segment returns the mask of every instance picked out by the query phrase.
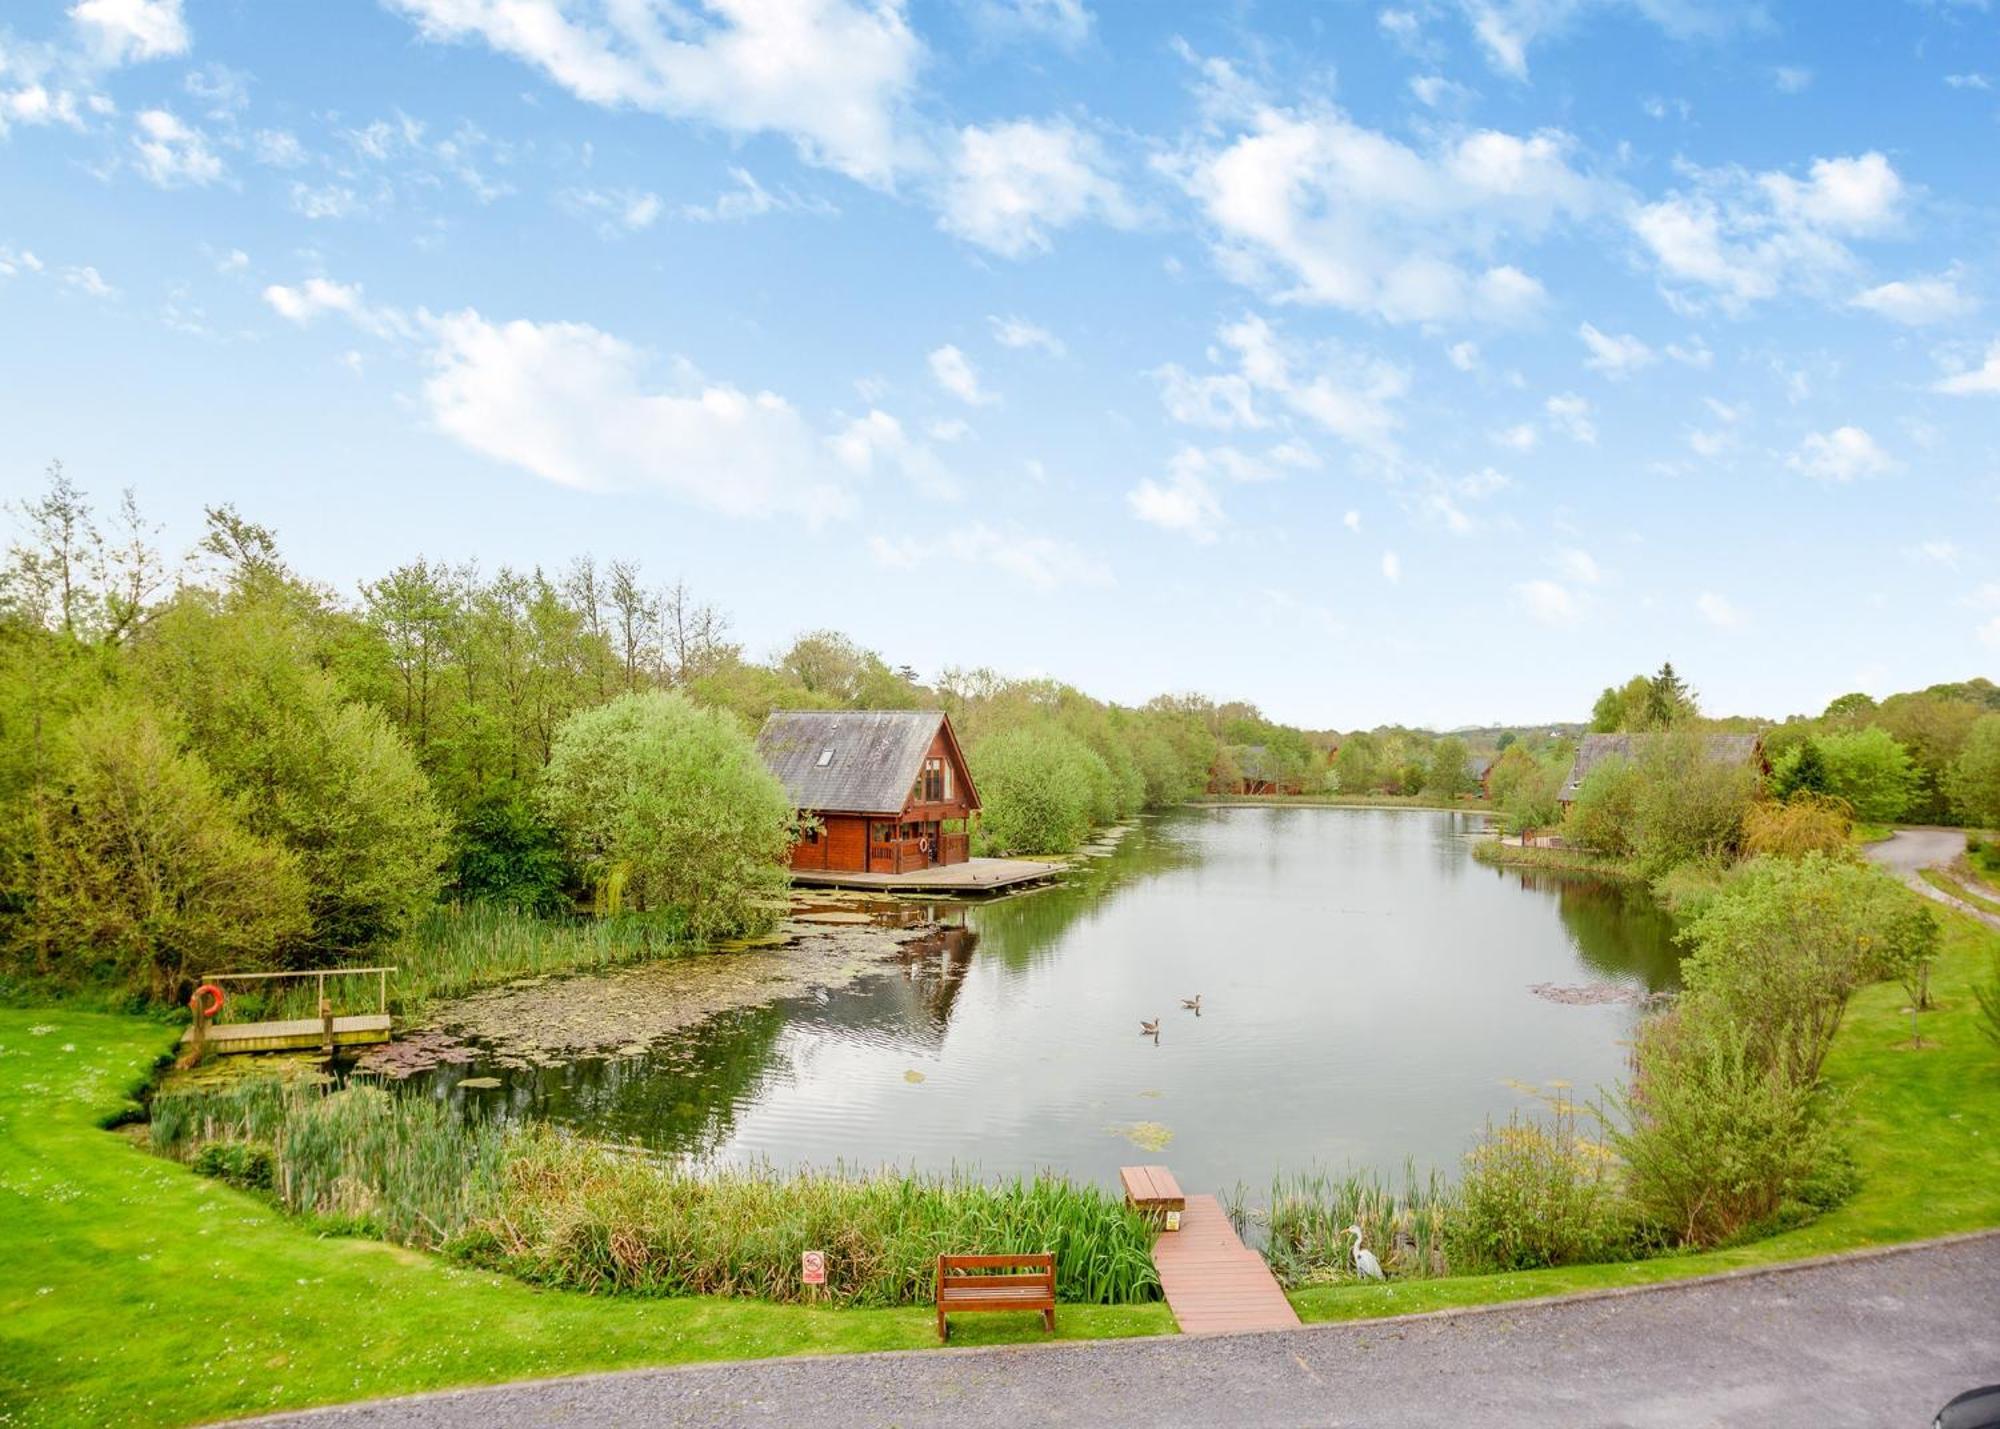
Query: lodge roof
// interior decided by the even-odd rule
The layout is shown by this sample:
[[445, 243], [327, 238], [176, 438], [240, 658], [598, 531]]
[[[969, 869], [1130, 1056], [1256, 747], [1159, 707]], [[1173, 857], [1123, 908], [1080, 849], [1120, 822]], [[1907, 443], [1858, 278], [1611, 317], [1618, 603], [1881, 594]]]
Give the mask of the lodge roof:
[[[868, 710], [860, 711], [773, 711], [758, 734], [757, 749], [769, 769], [782, 782], [795, 809], [893, 815], [905, 809], [929, 750], [942, 724], [955, 753], [956, 741], [942, 712], [935, 710]], [[967, 776], [965, 793], [975, 809], [978, 801]]]
[[[1643, 758], [1661, 737], [1659, 733], [1590, 733], [1582, 737], [1561, 795], [1563, 801], [1573, 800], [1582, 783], [1597, 766], [1612, 758], [1635, 761]], [[1748, 764], [1759, 757], [1763, 737], [1757, 734], [1708, 733], [1700, 736], [1705, 757], [1712, 763], [1727, 765]]]

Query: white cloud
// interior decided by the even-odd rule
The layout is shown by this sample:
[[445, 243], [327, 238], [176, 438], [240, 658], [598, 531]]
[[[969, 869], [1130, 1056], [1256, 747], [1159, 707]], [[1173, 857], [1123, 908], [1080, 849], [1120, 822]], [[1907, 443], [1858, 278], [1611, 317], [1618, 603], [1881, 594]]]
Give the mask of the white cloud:
[[1400, 556], [1393, 550], [1383, 551], [1380, 561], [1380, 569], [1384, 578], [1392, 584], [1400, 583], [1403, 572]]
[[930, 539], [870, 537], [869, 552], [879, 564], [906, 571], [944, 560], [956, 568], [972, 565], [988, 566], [1040, 590], [1052, 590], [1071, 585], [1098, 587], [1114, 584], [1113, 577], [1102, 561], [1059, 539], [1015, 530], [1000, 531], [979, 522]]
[[1359, 447], [1377, 451], [1390, 449], [1399, 419], [1394, 408], [1408, 391], [1409, 373], [1393, 364], [1332, 342], [1309, 347], [1287, 341], [1263, 317], [1248, 315], [1219, 330], [1220, 347], [1210, 353], [1215, 361], [1232, 360], [1235, 370], [1193, 376], [1174, 363], [1155, 370], [1169, 414], [1178, 422], [1221, 428], [1258, 428], [1270, 425], [1271, 418], [1259, 410], [1259, 396], [1291, 415], [1313, 423]]
[[1845, 240], [1886, 235], [1900, 228], [1911, 193], [1883, 154], [1871, 152], [1858, 156], [1814, 159], [1804, 181], [1777, 170], [1754, 175], [1738, 168], [1704, 170], [1683, 166], [1690, 187], [1633, 208], [1627, 220], [1674, 293], [1703, 292], [1731, 311], [1774, 296], [1787, 286], [1815, 292], [1856, 265]]
[[655, 224], [664, 211], [664, 203], [657, 194], [646, 190], [581, 188], [564, 191], [560, 200], [564, 207], [581, 216], [594, 216], [600, 234], [608, 238], [646, 230]]
[[999, 398], [985, 390], [972, 363], [956, 345], [945, 345], [931, 352], [927, 360], [934, 380], [948, 392], [968, 404], [978, 406], [995, 404]]
[[1914, 554], [1921, 559], [1950, 569], [1956, 569], [1959, 563], [1960, 555], [1960, 548], [1952, 541], [1939, 539], [1924, 542], [1915, 548]]
[[1514, 266], [1490, 261], [1505, 239], [1533, 241], [1560, 223], [1589, 214], [1601, 204], [1600, 186], [1570, 166], [1570, 136], [1551, 129], [1521, 136], [1490, 129], [1436, 136], [1421, 152], [1322, 103], [1285, 109], [1244, 94], [1232, 70], [1223, 86], [1211, 61], [1206, 105], [1235, 132], [1214, 128], [1159, 163], [1203, 207], [1219, 264], [1227, 276], [1288, 301], [1325, 305], [1393, 321], [1514, 320], [1538, 308], [1544, 296], [1540, 282]]
[[1947, 86], [1955, 89], [1990, 90], [1992, 86], [1990, 81], [1984, 74], [1973, 72], [1948, 74], [1944, 78]]
[[294, 182], [290, 188], [290, 205], [293, 211], [310, 220], [335, 219], [346, 218], [360, 211], [364, 206], [354, 189], [334, 182], [316, 186], [301, 182]]
[[986, 127], [968, 126], [960, 130], [941, 197], [940, 229], [1013, 259], [1051, 249], [1050, 232], [1094, 218], [1119, 228], [1136, 223], [1136, 212], [1113, 175], [1098, 140], [1065, 121], [1016, 121]]
[[1049, 42], [1066, 51], [1079, 50], [1090, 38], [1095, 17], [1081, 0], [974, 0], [969, 15], [977, 28], [988, 38], [1005, 41], [1039, 40]]
[[1851, 299], [1851, 304], [1905, 325], [1920, 326], [1964, 316], [1976, 309], [1977, 303], [1959, 289], [1953, 273], [1889, 282], [1864, 290]]
[[1553, 426], [1562, 431], [1573, 441], [1585, 445], [1594, 445], [1597, 440], [1597, 430], [1591, 415], [1591, 406], [1587, 400], [1575, 393], [1564, 393], [1551, 396], [1545, 403], [1545, 409]]
[[920, 156], [900, 125], [923, 51], [900, 3], [861, 0], [695, 0], [670, 6], [642, 0], [390, 0], [433, 41], [481, 40], [497, 51], [528, 63], [585, 102], [613, 108], [628, 106], [675, 118], [695, 119], [739, 135], [773, 131], [791, 137], [803, 157], [867, 183], [884, 186]]
[[1522, 423], [1490, 433], [1490, 439], [1495, 443], [1523, 453], [1533, 450], [1539, 439], [1537, 428], [1531, 423]]
[[1738, 610], [1724, 597], [1714, 592], [1704, 592], [1697, 598], [1696, 607], [1701, 616], [1711, 624], [1719, 628], [1729, 629], [1739, 627], [1743, 622], [1743, 618]]
[[1947, 376], [1934, 384], [1933, 390], [1950, 395], [2000, 394], [2000, 339], [1988, 346], [1982, 365]]
[[1012, 349], [1037, 348], [1058, 359], [1066, 354], [1066, 346], [1062, 340], [1043, 327], [1016, 316], [1002, 317], [996, 315], [988, 317], [995, 340], [1005, 347]]
[[1128, 505], [1138, 519], [1205, 544], [1213, 542], [1225, 518], [1221, 505], [1204, 475], [1200, 452], [1190, 448], [1177, 455], [1171, 463], [1165, 483], [1147, 478], [1126, 494]]
[[332, 314], [345, 317], [364, 330], [383, 337], [407, 336], [412, 330], [408, 320], [392, 309], [372, 307], [364, 303], [361, 286], [314, 276], [295, 286], [271, 285], [263, 289], [262, 298], [280, 316], [299, 326], [309, 326], [322, 316]]
[[1589, 553], [1578, 548], [1567, 548], [1558, 553], [1556, 564], [1567, 578], [1580, 584], [1597, 585], [1602, 579], [1602, 570], [1597, 562]]
[[1842, 426], [1828, 433], [1809, 434], [1786, 463], [1792, 469], [1819, 481], [1843, 483], [1896, 470], [1900, 464], [1879, 446], [1865, 429], [1854, 426]]
[[802, 197], [786, 188], [775, 193], [767, 189], [747, 169], [732, 165], [729, 171], [735, 187], [720, 192], [708, 205], [683, 205], [679, 212], [683, 218], [699, 222], [720, 222], [741, 221], [771, 213], [803, 213], [824, 216], [836, 215], [839, 209], [824, 199]]
[[151, 182], [163, 188], [187, 185], [204, 186], [222, 177], [223, 163], [210, 147], [206, 135], [165, 109], [149, 109], [137, 114], [133, 139], [141, 173]]
[[45, 264], [32, 250], [17, 250], [0, 244], [0, 277], [12, 277], [24, 270], [31, 273], [39, 273], [44, 270]]
[[896, 417], [875, 408], [865, 416], [854, 421], [832, 438], [833, 451], [844, 466], [858, 475], [870, 475], [880, 467], [897, 471], [921, 492], [934, 497], [950, 499], [962, 494], [958, 481], [929, 447], [911, 438]]
[[1799, 66], [1778, 66], [1773, 73], [1773, 82], [1776, 89], [1783, 94], [1799, 94], [1810, 88], [1814, 77], [1812, 69]]
[[1568, 588], [1552, 580], [1536, 579], [1516, 584], [1514, 591], [1517, 601], [1530, 617], [1543, 624], [1559, 627], [1572, 626], [1580, 622], [1584, 613], [1582, 603]]
[[426, 328], [434, 342], [422, 398], [434, 427], [469, 449], [555, 483], [584, 490], [659, 490], [701, 507], [739, 517], [792, 513], [816, 520], [849, 511], [853, 499], [837, 459], [792, 404], [770, 391], [751, 392], [683, 370], [671, 388], [650, 383], [647, 364], [639, 349], [586, 323], [490, 322], [471, 309], [430, 320]]
[[191, 47], [180, 0], [80, 0], [67, 12], [85, 34], [100, 62], [113, 66], [183, 54]]
[[1480, 352], [1476, 343], [1468, 340], [1456, 343], [1447, 349], [1447, 356], [1452, 365], [1460, 371], [1468, 372], [1475, 371], [1480, 365]]
[[63, 284], [91, 298], [104, 299], [116, 296], [116, 289], [105, 281], [94, 266], [84, 265], [65, 268], [60, 275]]
[[1631, 8], [1675, 38], [1716, 37], [1741, 24], [1755, 24], [1762, 10], [1730, 0], [1457, 0], [1493, 68], [1520, 80], [1528, 78], [1527, 54], [1533, 45], [1566, 29], [1577, 16], [1593, 9]]
[[310, 156], [296, 136], [288, 130], [268, 129], [257, 131], [252, 137], [252, 151], [258, 163], [275, 168], [297, 168], [308, 162]]
[[1657, 359], [1648, 345], [1632, 334], [1614, 335], [1606, 334], [1587, 321], [1579, 326], [1578, 334], [1591, 353], [1585, 360], [1585, 366], [1615, 379], [1622, 378], [1649, 365]]
[[1359, 510], [1350, 509], [1346, 511], [1342, 519], [1342, 523], [1349, 532], [1359, 533], [1362, 526], [1362, 516]]
[[926, 429], [929, 435], [935, 440], [946, 443], [956, 443], [971, 435], [973, 430], [969, 423], [961, 419], [952, 418], [937, 420], [929, 423]]

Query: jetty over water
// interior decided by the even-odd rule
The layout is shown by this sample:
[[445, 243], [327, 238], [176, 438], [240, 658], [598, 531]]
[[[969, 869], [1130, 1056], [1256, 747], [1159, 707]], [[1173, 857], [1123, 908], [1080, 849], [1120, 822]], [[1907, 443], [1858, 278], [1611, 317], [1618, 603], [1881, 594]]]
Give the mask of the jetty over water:
[[1128, 1203], [1155, 1216], [1163, 1228], [1154, 1242], [1153, 1258], [1165, 1298], [1182, 1334], [1233, 1333], [1299, 1327], [1300, 1320], [1262, 1256], [1244, 1245], [1214, 1195], [1185, 1196], [1165, 1166], [1121, 1168]]
[[1023, 887], [1055, 878], [1068, 867], [1064, 862], [1020, 859], [973, 858], [957, 863], [939, 864], [900, 873], [847, 871], [793, 868], [790, 875], [794, 885], [937, 895], [949, 893], [988, 893]]
[[[205, 1055], [316, 1049], [329, 1053], [339, 1047], [385, 1043], [391, 1039], [391, 1018], [387, 1010], [387, 979], [397, 970], [391, 967], [321, 969], [299, 972], [207, 974], [193, 1000], [195, 1019], [180, 1041], [189, 1064]], [[298, 991], [309, 985], [317, 1015], [246, 1022], [221, 1022], [210, 1020], [225, 1007], [224, 987], [256, 983], [274, 991], [289, 983]], [[366, 977], [376, 980], [377, 1008], [372, 1012], [336, 1015], [328, 995], [327, 979]], [[215, 994], [210, 1007], [204, 993]]]

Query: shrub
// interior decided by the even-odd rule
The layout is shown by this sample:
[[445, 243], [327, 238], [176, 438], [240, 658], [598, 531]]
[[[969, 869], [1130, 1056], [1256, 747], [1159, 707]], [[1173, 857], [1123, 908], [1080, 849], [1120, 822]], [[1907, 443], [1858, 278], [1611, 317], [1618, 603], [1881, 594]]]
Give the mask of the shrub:
[[1835, 1132], [1828, 1099], [1817, 1089], [1809, 1030], [1792, 1024], [1780, 1029], [1775, 1044], [1759, 1045], [1749, 1030], [1711, 1007], [1684, 1005], [1646, 1021], [1635, 1044], [1633, 1083], [1615, 1098], [1620, 1124], [1610, 1126], [1610, 1140], [1627, 1165], [1627, 1190], [1642, 1221], [1683, 1246], [1704, 1247], [1736, 1238], [1832, 1200], [1843, 1188], [1845, 1157]]
[[1498, 1129], [1489, 1124], [1479, 1145], [1469, 1154], [1456, 1205], [1445, 1226], [1451, 1267], [1458, 1273], [1509, 1271], [1622, 1258], [1632, 1250], [1633, 1227], [1620, 1184], [1616, 1159], [1607, 1145], [1579, 1136], [1574, 1110], [1563, 1104], [1546, 1124], [1515, 1116]]
[[563, 911], [571, 902], [564, 891], [571, 875], [557, 832], [543, 819], [530, 801], [511, 790], [482, 800], [472, 808], [459, 830], [456, 869], [457, 891], [465, 897], [536, 914], [553, 914]]
[[1627, 760], [1614, 757], [1599, 763], [1582, 782], [1563, 822], [1563, 835], [1565, 840], [1589, 851], [1608, 857], [1621, 858], [1631, 855], [1642, 777], [1638, 769]]
[[1674, 730], [1663, 735], [1651, 746], [1642, 762], [1633, 816], [1635, 827], [1632, 852], [1644, 871], [1654, 875], [1679, 864], [1702, 859], [1717, 860], [1732, 857], [1740, 845], [1744, 817], [1755, 795], [1757, 775], [1746, 766], [1719, 762], [1709, 757], [1702, 735]]
[[1743, 853], [1750, 858], [1765, 855], [1799, 858], [1813, 851], [1835, 857], [1850, 857], [1850, 835], [1853, 824], [1852, 811], [1842, 800], [1823, 794], [1799, 791], [1782, 801], [1758, 801], [1745, 813], [1743, 825]]
[[56, 786], [37, 795], [32, 803], [36, 856], [28, 862], [27, 916], [17, 930], [17, 967], [68, 986], [109, 983], [155, 1001], [179, 1002], [191, 978], [218, 964], [241, 968], [271, 967], [308, 929], [308, 889], [293, 855], [244, 828], [241, 803], [224, 796], [200, 759], [180, 751], [163, 723], [143, 705], [103, 704], [78, 716], [67, 732], [67, 755]]
[[216, 1178], [245, 1189], [269, 1191], [274, 1185], [274, 1153], [271, 1147], [257, 1143], [238, 1141], [222, 1141], [204, 1145], [189, 1164], [200, 1175]]
[[1849, 993], [1864, 980], [1890, 975], [1936, 946], [1937, 924], [1929, 909], [1879, 869], [1810, 853], [1800, 860], [1763, 858], [1746, 865], [1685, 929], [1681, 940], [1693, 950], [1683, 963], [1684, 1001], [1713, 1003], [1710, 1011], [1739, 1025], [1754, 1056], [1769, 1062], [1782, 1047], [1803, 1058], [1801, 1073], [1815, 1079], [1841, 1019]]
[[1960, 754], [1947, 775], [1946, 782], [1954, 811], [1968, 823], [1980, 826], [2000, 826], [2000, 714], [1987, 714], [1972, 725]]
[[1055, 854], [1071, 852], [1086, 838], [1099, 803], [1099, 791], [1110, 779], [1101, 758], [1074, 735], [1051, 723], [1020, 726], [980, 739], [968, 756], [983, 801], [982, 828], [992, 847], [1009, 852]]
[[136, 667], [152, 693], [181, 719], [191, 747], [212, 770], [222, 788], [240, 799], [249, 830], [292, 850], [304, 874], [312, 926], [302, 963], [322, 962], [393, 937], [435, 900], [447, 851], [447, 828], [416, 759], [379, 710], [343, 700], [333, 678], [312, 663], [306, 634], [280, 602], [247, 600], [224, 609], [207, 593], [188, 591], [153, 618], [135, 647]]
[[678, 693], [629, 694], [572, 716], [558, 731], [540, 789], [542, 808], [599, 894], [602, 911], [679, 909], [691, 933], [701, 938], [762, 926], [773, 919], [772, 898], [786, 885], [784, 866], [792, 834], [792, 813], [784, 789], [766, 768], [751, 741], [727, 713], [699, 709]]
[[1826, 791], [1847, 801], [1857, 818], [1869, 823], [1887, 823], [1901, 817], [1919, 792], [1920, 774], [1903, 745], [1885, 729], [1870, 725], [1860, 729], [1822, 736], [1816, 741], [1824, 757], [1827, 772]]

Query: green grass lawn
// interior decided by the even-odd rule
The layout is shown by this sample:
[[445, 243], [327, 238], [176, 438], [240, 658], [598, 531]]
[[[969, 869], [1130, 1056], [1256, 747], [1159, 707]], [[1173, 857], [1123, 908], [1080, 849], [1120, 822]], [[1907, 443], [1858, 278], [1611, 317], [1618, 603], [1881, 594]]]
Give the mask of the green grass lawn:
[[[715, 1299], [610, 1299], [547, 1291], [371, 1241], [323, 1237], [261, 1201], [154, 1157], [101, 1124], [126, 1106], [174, 1035], [156, 1022], [80, 1010], [0, 1011], [0, 1424], [179, 1422], [513, 1378], [749, 1356], [922, 1347], [936, 1343], [929, 1310], [830, 1310]], [[1923, 1018], [1928, 1049], [1911, 1052], [1901, 990], [1883, 984], [1857, 995], [1828, 1066], [1831, 1079], [1851, 1093], [1863, 1187], [1849, 1203], [1811, 1225], [1761, 1242], [1707, 1254], [1521, 1274], [1302, 1290], [1291, 1297], [1306, 1320], [1351, 1319], [1665, 1280], [2000, 1224], [2000, 1055], [1979, 1034], [1969, 982], [1987, 975], [1999, 936], [1960, 915], [1947, 915], [1947, 943], [1933, 980], [1940, 1007]], [[1166, 1309], [1063, 1306], [1058, 1320], [1065, 1338], [1172, 1332]], [[955, 1344], [1040, 1338], [1033, 1317], [973, 1316], [954, 1327]]]
[[[716, 1299], [617, 1300], [543, 1290], [372, 1241], [323, 1237], [265, 1203], [153, 1156], [99, 1124], [124, 1108], [176, 1034], [156, 1022], [95, 1012], [0, 1009], [0, 1424], [180, 1423], [342, 1400], [525, 1377], [722, 1358], [921, 1347], [937, 1343], [929, 1309], [831, 1310]], [[1061, 1306], [1059, 1333], [1079, 1337], [1172, 1332], [1164, 1305], [1122, 1308]], [[955, 1345], [1041, 1338], [1036, 1316], [975, 1315], [954, 1322]]]
[[1928, 883], [1949, 895], [1989, 913], [2000, 915], [2000, 902], [1942, 870], [1934, 868], [1928, 868], [1921, 871], [1921, 875]]
[[1852, 1096], [1853, 1145], [1864, 1181], [1851, 1201], [1803, 1228], [1735, 1248], [1635, 1262], [1374, 1286], [1346, 1285], [1305, 1289], [1290, 1298], [1306, 1320], [1353, 1319], [1656, 1282], [2000, 1225], [2000, 1052], [1981, 1035], [1971, 982], [1991, 976], [1999, 935], [1960, 914], [1944, 913], [1945, 944], [1932, 975], [1936, 1010], [1921, 1016], [1925, 1050], [1910, 1051], [1907, 1000], [1898, 986], [1880, 984], [1863, 989], [1852, 1002], [1827, 1067], [1829, 1081]]

